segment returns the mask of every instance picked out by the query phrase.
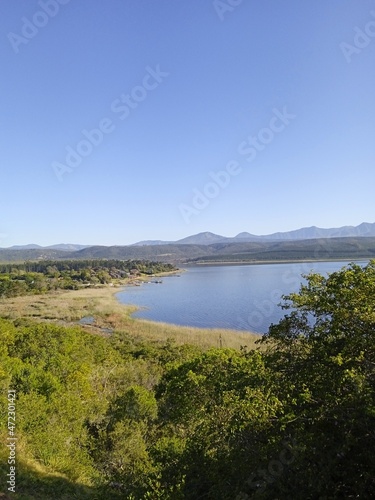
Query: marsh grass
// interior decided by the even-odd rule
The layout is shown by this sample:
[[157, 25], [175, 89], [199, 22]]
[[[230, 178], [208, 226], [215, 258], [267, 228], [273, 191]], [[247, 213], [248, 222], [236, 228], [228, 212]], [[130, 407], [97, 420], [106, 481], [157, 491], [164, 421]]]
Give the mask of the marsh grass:
[[83, 317], [92, 316], [95, 320], [92, 325], [84, 325], [83, 328], [96, 334], [107, 335], [106, 329], [124, 332], [132, 336], [149, 340], [160, 341], [172, 340], [180, 345], [188, 343], [200, 346], [204, 348], [217, 347], [230, 347], [238, 349], [243, 345], [250, 349], [254, 348], [259, 335], [254, 333], [222, 329], [205, 329], [173, 325], [132, 318], [131, 314], [136, 311], [138, 307], [121, 304], [114, 295], [119, 292], [120, 288], [106, 286], [101, 287], [67, 291], [60, 291], [43, 295], [36, 295], [22, 296], [10, 299], [4, 299], [0, 301], [0, 317], [13, 320], [22, 319], [32, 319], [36, 321], [48, 321], [69, 326], [77, 324]]

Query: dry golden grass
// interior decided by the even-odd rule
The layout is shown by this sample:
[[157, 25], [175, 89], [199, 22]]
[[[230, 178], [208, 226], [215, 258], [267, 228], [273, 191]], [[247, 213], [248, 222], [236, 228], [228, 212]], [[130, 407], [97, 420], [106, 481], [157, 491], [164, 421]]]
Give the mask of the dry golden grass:
[[250, 332], [240, 332], [233, 330], [191, 328], [137, 319], [133, 319], [130, 314], [138, 308], [119, 303], [115, 296], [120, 288], [108, 287], [99, 287], [70, 291], [61, 291], [43, 295], [23, 296], [0, 301], [0, 316], [5, 318], [14, 319], [24, 318], [58, 323], [69, 326], [77, 324], [81, 318], [92, 315], [95, 319], [95, 324], [84, 328], [98, 334], [103, 333], [101, 329], [106, 328], [125, 332], [135, 337], [140, 337], [145, 339], [163, 341], [171, 338], [178, 344], [186, 343], [199, 345], [204, 348], [215, 347], [230, 347], [238, 349], [245, 345], [250, 349], [255, 347], [255, 342], [260, 336]]

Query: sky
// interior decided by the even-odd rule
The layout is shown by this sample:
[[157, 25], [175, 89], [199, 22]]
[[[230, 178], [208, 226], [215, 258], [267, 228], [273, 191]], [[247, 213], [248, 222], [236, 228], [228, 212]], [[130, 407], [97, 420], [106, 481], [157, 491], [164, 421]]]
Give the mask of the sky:
[[375, 0], [125, 0], [0, 0], [0, 36], [1, 84], [0, 155], [1, 174], [0, 221], [0, 247], [33, 243], [44, 245], [63, 243], [124, 245], [148, 239], [175, 240], [206, 230], [229, 237], [244, 231], [260, 235], [312, 226], [337, 227], [375, 221]]

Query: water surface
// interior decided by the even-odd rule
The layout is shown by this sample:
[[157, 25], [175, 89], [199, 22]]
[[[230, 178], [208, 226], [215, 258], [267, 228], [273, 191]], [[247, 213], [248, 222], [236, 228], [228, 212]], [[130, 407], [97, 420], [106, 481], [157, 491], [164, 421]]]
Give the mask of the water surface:
[[202, 266], [188, 267], [179, 277], [175, 276], [164, 277], [162, 284], [146, 283], [139, 287], [128, 287], [116, 295], [120, 302], [142, 307], [132, 316], [151, 320], [196, 327], [225, 328], [263, 333], [267, 331], [270, 324], [278, 322], [287, 312], [278, 306], [282, 295], [298, 291], [303, 280], [302, 275], [313, 271], [324, 275], [342, 268], [347, 262], [314, 262], [312, 263], [301, 263], [224, 266]]

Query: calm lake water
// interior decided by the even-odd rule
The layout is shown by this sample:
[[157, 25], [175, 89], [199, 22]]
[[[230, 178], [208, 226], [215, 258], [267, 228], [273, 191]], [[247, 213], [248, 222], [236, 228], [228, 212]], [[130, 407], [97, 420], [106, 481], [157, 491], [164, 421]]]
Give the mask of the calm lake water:
[[[287, 313], [278, 306], [282, 295], [298, 291], [303, 279], [301, 275], [313, 271], [324, 275], [337, 270], [348, 263], [342, 262], [316, 262], [312, 263], [298, 263], [227, 266], [203, 266], [189, 267], [179, 276], [162, 277], [162, 284], [146, 283], [138, 287], [132, 285], [116, 295], [121, 303], [137, 305], [142, 308], [133, 315], [135, 317], [187, 326], [215, 328], [226, 328], [263, 333], [267, 331], [270, 323], [276, 323]], [[362, 261], [357, 263], [365, 266], [368, 262]]]

